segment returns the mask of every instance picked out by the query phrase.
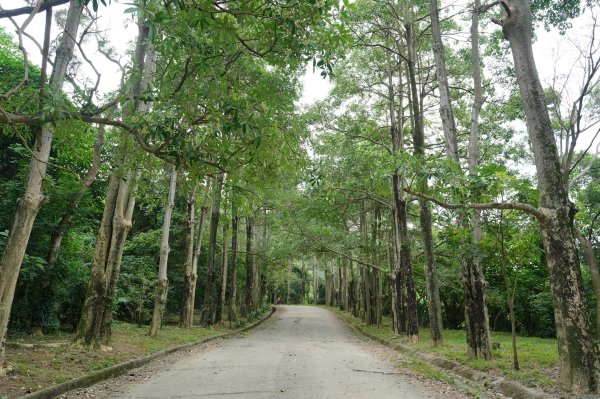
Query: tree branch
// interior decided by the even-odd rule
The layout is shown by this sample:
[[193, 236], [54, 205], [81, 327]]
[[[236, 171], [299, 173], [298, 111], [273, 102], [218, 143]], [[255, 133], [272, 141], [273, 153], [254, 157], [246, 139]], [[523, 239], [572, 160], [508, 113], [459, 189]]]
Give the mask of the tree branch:
[[514, 202], [516, 203], [475, 203], [451, 204], [444, 202], [433, 197], [417, 192], [413, 191], [409, 188], [404, 188], [404, 191], [419, 198], [424, 199], [433, 203], [446, 209], [462, 209], [467, 208], [481, 210], [497, 209], [518, 210], [528, 213], [534, 216], [541, 221], [544, 217], [543, 213], [537, 208], [529, 204]]
[[[22, 15], [32, 13], [36, 8], [36, 6], [25, 6], [27, 7], [16, 8], [18, 9], [4, 10], [0, 11], [0, 19]], [[65, 4], [69, 2], [69, 0], [47, 0], [42, 3], [37, 12], [46, 10], [53, 7]]]

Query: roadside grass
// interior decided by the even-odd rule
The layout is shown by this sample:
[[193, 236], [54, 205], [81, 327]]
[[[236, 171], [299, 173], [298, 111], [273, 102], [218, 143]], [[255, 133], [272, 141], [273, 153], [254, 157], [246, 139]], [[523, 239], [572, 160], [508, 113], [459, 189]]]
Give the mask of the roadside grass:
[[[374, 326], [367, 327], [359, 318], [355, 318], [349, 312], [336, 311], [345, 321], [375, 336], [389, 341], [402, 343], [413, 347], [420, 351], [438, 354], [476, 369], [518, 381], [529, 387], [537, 387], [552, 392], [558, 391], [558, 359], [557, 344], [555, 339], [551, 339], [517, 336], [517, 343], [520, 371], [513, 370], [512, 347], [512, 339], [510, 333], [492, 331], [492, 339], [494, 343], [501, 344], [499, 348], [494, 350], [494, 359], [489, 361], [469, 358], [466, 353], [466, 333], [461, 330], [444, 330], [444, 344], [437, 347], [433, 346], [428, 327], [419, 329], [419, 343], [412, 344], [403, 336], [394, 336], [391, 326], [391, 318], [384, 317], [381, 328]], [[428, 374], [435, 373], [429, 370], [421, 370]], [[441, 379], [437, 374], [434, 378]]]
[[[208, 328], [195, 327], [191, 330], [181, 329], [174, 325], [164, 325], [156, 338], [147, 336], [149, 327], [145, 325], [140, 326], [133, 324], [114, 322], [112, 339], [109, 347], [102, 350], [93, 350], [73, 343], [73, 335], [64, 333], [39, 337], [21, 336], [9, 337], [9, 346], [7, 350], [7, 363], [12, 369], [7, 376], [0, 377], [0, 399], [12, 398], [55, 385], [128, 360], [138, 358], [161, 350], [232, 331], [244, 325], [247, 321], [241, 321], [234, 324], [230, 330], [228, 322]], [[58, 342], [69, 344], [58, 347], [38, 346]], [[247, 322], [258, 320], [259, 315], [252, 315]], [[34, 347], [23, 347], [32, 343]]]

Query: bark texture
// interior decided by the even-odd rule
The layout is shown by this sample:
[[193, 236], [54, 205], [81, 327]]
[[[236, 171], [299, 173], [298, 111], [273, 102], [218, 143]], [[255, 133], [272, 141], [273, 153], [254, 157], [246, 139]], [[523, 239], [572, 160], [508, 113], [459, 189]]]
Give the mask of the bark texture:
[[165, 211], [163, 222], [158, 273], [158, 277], [155, 294], [155, 300], [152, 319], [151, 321], [149, 335], [152, 337], [156, 337], [161, 326], [168, 293], [168, 281], [167, 272], [168, 258], [170, 250], [169, 243], [170, 228], [175, 199], [175, 195], [177, 182], [177, 170], [173, 166], [170, 176], [167, 204]]
[[438, 5], [436, 0], [431, 0], [430, 5], [431, 24], [432, 34], [432, 46], [436, 67], [436, 73], [440, 95], [440, 105], [439, 109], [445, 140], [447, 157], [451, 159], [459, 159], [458, 151], [456, 127], [451, 103], [449, 87], [444, 52], [444, 48], [442, 40]]
[[[432, 215], [430, 205], [427, 201], [419, 198], [419, 216], [425, 262], [424, 268], [428, 300], [428, 313], [431, 338], [434, 346], [441, 345], [443, 341], [443, 328], [438, 278], [434, 250], [434, 243], [432, 229]], [[408, 65], [410, 85], [411, 86], [412, 114], [414, 121], [412, 132], [414, 151], [414, 155], [420, 159], [423, 164], [425, 163], [425, 136], [423, 124], [423, 117], [419, 99], [417, 95], [416, 72], [414, 66], [416, 55], [414, 39], [410, 30], [407, 36], [408, 48]], [[427, 180], [423, 179], [420, 185], [421, 192], [427, 192], [428, 188]], [[449, 119], [453, 118], [451, 109], [439, 112]], [[448, 137], [453, 137], [452, 129], [447, 128], [445, 132]]]
[[232, 199], [232, 228], [231, 251], [232, 253], [231, 258], [232, 268], [230, 288], [230, 297], [229, 301], [230, 311], [230, 320], [234, 321], [237, 320], [237, 267], [238, 245], [238, 236], [239, 216], [237, 215], [233, 198]]
[[216, 307], [215, 286], [216, 250], [216, 245], [221, 203], [223, 182], [224, 178], [224, 174], [219, 174], [213, 182], [211, 197], [211, 216], [209, 230], [208, 264], [207, 271], [207, 279], [206, 277], [204, 304], [202, 312], [202, 326], [208, 326], [214, 324]]
[[312, 261], [313, 271], [313, 304], [316, 305], [318, 304], [319, 295], [318, 288], [318, 277], [317, 260], [316, 255], [313, 255]]
[[[465, 319], [467, 338], [467, 353], [471, 356], [482, 356], [486, 358], [492, 358], [492, 349], [486, 301], [486, 285], [483, 273], [478, 261], [468, 254], [461, 259], [461, 274], [465, 299]], [[457, 131], [452, 109], [444, 53], [444, 49], [441, 34], [438, 4], [436, 0], [431, 0], [430, 5], [432, 28], [433, 51], [436, 65], [436, 72], [440, 94], [440, 114], [443, 126], [447, 157], [460, 165], [458, 150]], [[457, 219], [457, 225], [461, 228], [470, 227], [466, 215], [460, 215]], [[472, 232], [472, 237], [476, 236], [476, 232]]]
[[[482, 356], [486, 359], [491, 359], [493, 356], [487, 304], [486, 282], [480, 262], [479, 247], [482, 235], [480, 223], [480, 215], [478, 210], [473, 210], [470, 216], [472, 248], [473, 253], [465, 257], [466, 261], [463, 265], [463, 284], [465, 292], [465, 300], [468, 305], [466, 309], [466, 324], [468, 340], [468, 354], [475, 357]], [[479, 0], [475, 0], [472, 16], [471, 35], [472, 66], [474, 93], [474, 102], [472, 107], [470, 135], [469, 140], [469, 175], [477, 175], [478, 155], [479, 117], [484, 101], [482, 86], [482, 74], [480, 65], [479, 38]]]
[[[30, 163], [24, 193], [18, 202], [4, 250], [0, 259], [0, 324], [0, 372], [3, 368], [5, 359], [5, 342], [9, 318], [19, 273], [34, 222], [40, 209], [47, 200], [43, 192], [43, 188], [55, 127], [51, 124], [44, 124], [36, 133], [36, 138]], [[73, 57], [73, 52], [83, 6], [78, 0], [71, 0], [65, 24], [65, 32], [62, 36], [56, 52], [56, 57], [49, 84], [49, 94], [55, 98], [59, 97], [67, 70], [68, 65]]]
[[111, 174], [108, 187], [105, 206], [99, 232], [97, 236], [94, 257], [77, 335], [77, 339], [88, 345], [95, 347], [107, 344], [111, 338], [112, 305], [126, 236], [132, 225], [131, 220], [135, 202], [135, 178], [130, 171], [124, 179], [116, 171]]
[[254, 221], [252, 217], [246, 217], [246, 272], [245, 295], [243, 311], [243, 315], [248, 315], [254, 311], [255, 305], [253, 302], [254, 270], [254, 256], [252, 252], [253, 251]]
[[[81, 317], [77, 333], [77, 339], [88, 345], [96, 347], [109, 342], [111, 335], [112, 312], [113, 300], [119, 273], [123, 250], [128, 232], [132, 225], [132, 218], [135, 201], [135, 183], [138, 173], [130, 170], [127, 159], [127, 153], [132, 150], [132, 140], [128, 133], [123, 131], [119, 142], [117, 166], [111, 174], [103, 215], [97, 238], [92, 266]], [[149, 29], [142, 18], [138, 18], [138, 34], [134, 56], [134, 70], [138, 71], [138, 78], [133, 78], [129, 90], [129, 100], [124, 106], [123, 119], [136, 112], [147, 112], [151, 104], [139, 100], [143, 91], [149, 87], [156, 65], [156, 54], [151, 48], [148, 42]]]
[[559, 377], [562, 385], [575, 391], [597, 391], [600, 374], [600, 368], [597, 345], [593, 339], [580, 268], [578, 253], [574, 240], [572, 228], [571, 210], [562, 176], [557, 148], [544, 94], [537, 71], [532, 50], [532, 17], [529, 3], [525, 0], [511, 0], [504, 3], [506, 7], [501, 23], [503, 32], [509, 43], [512, 51], [516, 75], [524, 107], [528, 131], [534, 155], [540, 195], [540, 206], [542, 214], [540, 224], [551, 282], [559, 353]]
[[228, 273], [228, 231], [229, 225], [226, 220], [223, 225], [222, 232], [223, 245], [222, 252], [222, 263], [221, 280], [220, 303], [219, 322], [223, 322], [225, 318], [226, 300], [227, 281]]
[[[189, 239], [186, 260], [184, 279], [184, 285], [182, 295], [182, 302], [179, 321], [179, 327], [187, 329], [191, 329], [193, 325], [193, 317], [195, 306], [195, 297], [197, 278], [197, 272], [198, 262], [201, 251], [203, 228], [208, 207], [203, 203], [201, 207], [199, 220], [197, 224], [197, 232], [195, 242], [193, 232], [194, 227], [193, 219], [195, 196], [188, 200], [188, 231]], [[207, 186], [206, 191], [209, 191]]]

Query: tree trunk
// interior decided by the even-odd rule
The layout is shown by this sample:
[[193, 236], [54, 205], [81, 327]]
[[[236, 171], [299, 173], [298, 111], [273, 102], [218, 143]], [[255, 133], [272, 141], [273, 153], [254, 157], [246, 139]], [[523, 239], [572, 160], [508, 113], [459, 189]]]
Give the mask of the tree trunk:
[[[188, 239], [183, 291], [182, 294], [182, 302], [179, 321], [179, 327], [190, 330], [193, 326], [193, 317], [195, 306], [195, 296], [197, 280], [197, 271], [198, 263], [201, 251], [203, 232], [203, 228], [208, 207], [204, 203], [201, 205], [200, 216], [197, 227], [197, 237], [195, 241], [193, 232], [194, 228], [193, 215], [195, 211], [195, 194], [188, 199]], [[209, 190], [208, 183], [204, 194], [206, 199]]]
[[[127, 154], [131, 149], [131, 139], [128, 133], [122, 131], [119, 145], [118, 166], [111, 175], [103, 216], [99, 231], [85, 299], [77, 334], [77, 339], [88, 345], [96, 347], [102, 344], [107, 344], [111, 336], [112, 311], [113, 299], [119, 273], [121, 260], [127, 234], [132, 225], [132, 218], [135, 201], [135, 188], [132, 184], [137, 181], [137, 174], [131, 171], [123, 173], [121, 169], [128, 170]], [[135, 113], [146, 113], [150, 107], [148, 103], [138, 100], [141, 95], [149, 86], [156, 67], [156, 54], [148, 43], [149, 29], [141, 16], [137, 21], [138, 34], [134, 56], [134, 70], [140, 73], [134, 74], [129, 93], [130, 100], [124, 106], [123, 119]]]
[[288, 260], [287, 280], [286, 304], [289, 305], [291, 304], [291, 288], [292, 268], [292, 259]]
[[228, 273], [228, 252], [227, 248], [228, 244], [228, 229], [229, 225], [227, 219], [223, 225], [222, 233], [223, 237], [222, 260], [222, 265], [221, 284], [220, 307], [219, 322], [223, 322], [225, 318], [226, 300], [227, 281]]
[[168, 283], [167, 270], [168, 258], [170, 250], [169, 243], [169, 237], [171, 221], [174, 205], [177, 180], [177, 169], [172, 167], [170, 179], [167, 204], [163, 221], [162, 234], [160, 252], [158, 273], [158, 277], [155, 294], [155, 300], [152, 319], [151, 321], [149, 335], [152, 337], [156, 337], [161, 326], [168, 293]]
[[[493, 358], [487, 303], [486, 284], [480, 262], [479, 248], [481, 239], [480, 214], [475, 209], [470, 216], [471, 238], [470, 248], [474, 248], [474, 252], [466, 255], [463, 263], [462, 276], [465, 293], [466, 311], [466, 322], [468, 342], [468, 354], [475, 357], [482, 356], [486, 359]], [[471, 40], [472, 62], [474, 89], [474, 100], [471, 117], [471, 128], [469, 142], [469, 175], [473, 176], [477, 174], [479, 115], [484, 102], [482, 90], [482, 82], [479, 51], [479, 30], [478, 17], [479, 1], [475, 0], [475, 10], [472, 16], [471, 33]]]
[[447, 158], [452, 159], [459, 160], [456, 127], [451, 102], [444, 52], [444, 48], [442, 40], [438, 7], [437, 0], [431, 0], [430, 4], [432, 39], [433, 43], [432, 46], [436, 67], [436, 73], [440, 95], [440, 105], [439, 109], [445, 139]]
[[418, 342], [418, 321], [416, 295], [416, 290], [414, 285], [410, 244], [408, 234], [406, 207], [406, 201], [403, 200], [398, 208], [400, 232], [400, 258], [402, 266], [402, 269], [405, 273], [407, 296], [406, 311], [407, 309], [407, 319], [406, 332], [410, 342]]
[[501, 271], [504, 283], [504, 287], [507, 294], [507, 304], [509, 308], [509, 315], [511, 323], [511, 331], [513, 355], [513, 367], [515, 370], [519, 370], [518, 352], [516, 336], [516, 321], [514, 311], [514, 302], [517, 284], [518, 271], [515, 270], [514, 283], [511, 289], [507, 268], [508, 263], [504, 238], [504, 224], [503, 226], [504, 215], [503, 211], [500, 211], [500, 241], [501, 267]]
[[135, 178], [130, 171], [125, 179], [115, 169], [110, 177], [102, 220], [97, 238], [92, 267], [90, 273], [85, 299], [76, 337], [85, 344], [95, 347], [108, 344], [111, 336], [112, 308], [114, 293], [118, 276], [123, 249], [127, 234], [132, 225], [131, 220], [135, 203]]
[[254, 309], [253, 297], [254, 271], [253, 239], [254, 233], [254, 221], [252, 217], [246, 217], [246, 275], [245, 294], [245, 298], [243, 310], [244, 310], [243, 314], [246, 316], [250, 314]]
[[327, 271], [327, 264], [326, 266], [324, 275], [325, 279], [325, 306], [331, 306], [330, 295], [331, 295], [330, 280], [330, 273], [328, 269]]
[[301, 262], [302, 280], [301, 284], [302, 302], [303, 305], [306, 304], [306, 296], [307, 276], [307, 272], [304, 259], [302, 259]]
[[[0, 313], [0, 375], [3, 371], [5, 358], [5, 343], [9, 319], [16, 285], [32, 228], [38, 212], [47, 200], [43, 193], [43, 188], [54, 132], [54, 124], [46, 123], [37, 131], [23, 196], [18, 201], [6, 244], [0, 260]], [[83, 7], [79, 0], [71, 0], [65, 24], [65, 32], [61, 37], [56, 53], [56, 57], [49, 84], [49, 93], [52, 98], [59, 98], [68, 66], [73, 56], [73, 51]]]
[[202, 312], [202, 326], [206, 327], [214, 323], [214, 313], [216, 309], [216, 300], [214, 292], [215, 280], [216, 254], [216, 245], [221, 204], [222, 190], [224, 176], [221, 172], [213, 182], [211, 198], [211, 216], [209, 230], [208, 264], [205, 288], [204, 306]]
[[229, 302], [230, 308], [230, 321], [234, 321], [237, 320], [237, 263], [238, 241], [238, 231], [239, 217], [237, 214], [237, 209], [235, 208], [234, 199], [233, 197], [234, 193], [232, 193], [232, 240], [231, 244], [232, 258], [232, 268], [230, 288], [230, 298]]
[[593, 339], [579, 262], [578, 252], [573, 238], [572, 211], [562, 177], [554, 133], [547, 109], [544, 93], [538, 75], [532, 51], [532, 18], [529, 3], [525, 0], [509, 0], [502, 4], [507, 5], [509, 13], [505, 11], [501, 22], [504, 35], [508, 40], [512, 51], [516, 75], [525, 111], [526, 121], [535, 159], [541, 208], [540, 225], [551, 282], [558, 343], [560, 381], [562, 385], [577, 391], [597, 391], [600, 374], [600, 366], [598, 356], [598, 349]]
[[399, 180], [395, 174], [393, 187], [395, 194], [396, 203], [393, 210], [393, 221], [392, 225], [393, 229], [393, 251], [395, 262], [399, 265], [393, 271], [393, 299], [395, 320], [393, 328], [394, 332], [398, 334], [406, 332], [406, 317], [404, 309], [404, 270], [402, 269], [401, 256], [400, 230], [399, 223], [398, 210], [401, 206]]
[[313, 265], [313, 305], [317, 305], [319, 296], [318, 289], [318, 283], [317, 264], [317, 260], [316, 255], [313, 255], [312, 263]]
[[[492, 357], [491, 339], [487, 311], [485, 287], [486, 283], [477, 257], [464, 256], [461, 260], [461, 271], [465, 300], [465, 320], [467, 336], [467, 351], [470, 356], [482, 356], [487, 359]], [[447, 156], [460, 165], [455, 121], [454, 120], [448, 86], [447, 74], [444, 57], [444, 50], [441, 35], [437, 1], [431, 0], [431, 10], [433, 49], [436, 66], [436, 71], [440, 93], [440, 113], [444, 132]], [[466, 216], [462, 215], [457, 218], [458, 226], [463, 228], [469, 225]], [[480, 236], [477, 219], [473, 223], [472, 237], [476, 240]], [[478, 49], [476, 55], [478, 59]]]
[[[431, 337], [434, 347], [443, 344], [443, 328], [437, 271], [434, 250], [434, 243], [432, 231], [432, 215], [429, 202], [420, 198], [418, 201], [420, 214], [419, 215], [425, 261], [424, 268], [428, 300], [428, 311]], [[423, 118], [417, 96], [416, 77], [416, 73], [414, 69], [414, 60], [415, 56], [414, 41], [411, 34], [407, 36], [408, 45], [408, 65], [410, 81], [414, 126], [412, 130], [414, 153], [420, 159], [421, 163], [425, 163], [425, 142], [423, 124]], [[428, 188], [427, 179], [422, 179], [420, 186], [421, 192], [427, 192]], [[442, 117], [446, 117], [448, 113], [444, 112]], [[452, 118], [451, 109], [448, 116]], [[452, 135], [451, 131], [448, 135]]]

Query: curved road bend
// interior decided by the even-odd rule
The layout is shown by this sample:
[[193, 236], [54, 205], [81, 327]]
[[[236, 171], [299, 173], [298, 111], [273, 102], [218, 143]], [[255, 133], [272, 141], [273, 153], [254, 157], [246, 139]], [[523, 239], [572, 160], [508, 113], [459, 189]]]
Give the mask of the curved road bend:
[[408, 377], [390, 364], [379, 345], [359, 340], [333, 313], [321, 308], [309, 306], [280, 306], [266, 326], [244, 336], [226, 340], [191, 357], [182, 359], [169, 366], [166, 370], [125, 388], [116, 398], [120, 399], [215, 398], [301, 398], [386, 399], [460, 398], [464, 396], [455, 390], [440, 383]]

